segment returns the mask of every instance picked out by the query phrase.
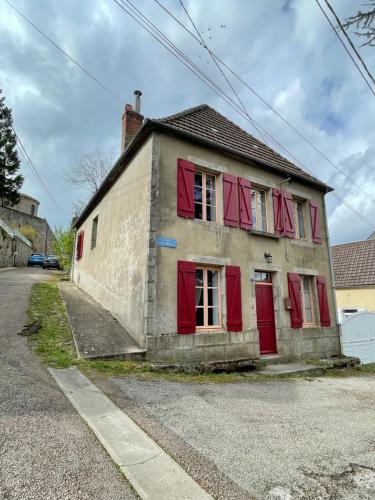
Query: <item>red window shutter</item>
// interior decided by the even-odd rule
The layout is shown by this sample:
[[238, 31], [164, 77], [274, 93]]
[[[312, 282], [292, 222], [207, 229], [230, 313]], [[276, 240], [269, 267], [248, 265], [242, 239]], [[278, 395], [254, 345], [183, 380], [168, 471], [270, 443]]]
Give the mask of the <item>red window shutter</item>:
[[331, 325], [329, 308], [328, 303], [327, 291], [326, 280], [324, 276], [317, 276], [316, 279], [320, 316], [320, 322], [321, 326], [326, 327], [330, 327]]
[[240, 267], [236, 266], [226, 266], [226, 291], [227, 313], [227, 330], [233, 332], [242, 331], [242, 311], [241, 288], [241, 278]]
[[251, 185], [250, 181], [246, 179], [238, 178], [239, 198], [239, 209], [240, 227], [243, 229], [250, 230], [252, 227], [252, 220], [251, 197]]
[[77, 239], [76, 256], [76, 260], [80, 260], [82, 258], [83, 252], [84, 233], [84, 231], [82, 231], [78, 233]]
[[224, 224], [228, 226], [235, 227], [239, 227], [239, 213], [238, 194], [237, 177], [229, 174], [223, 173], [223, 189], [224, 211]]
[[283, 234], [288, 237], [294, 238], [295, 236], [294, 210], [293, 205], [293, 201], [291, 193], [284, 191], [281, 194], [283, 201], [283, 212], [284, 226], [283, 224], [284, 229]]
[[283, 229], [282, 208], [282, 199], [281, 192], [279, 189], [273, 188], [272, 191], [273, 204], [274, 214], [274, 228], [275, 234], [280, 237], [283, 233]]
[[178, 261], [178, 272], [177, 295], [177, 331], [181, 334], [186, 334], [195, 333], [196, 329], [195, 298], [195, 264], [192, 262], [182, 261]]
[[194, 219], [194, 179], [195, 167], [194, 163], [188, 161], [183, 159], [178, 159], [177, 164], [177, 215], [182, 217]]
[[288, 286], [290, 302], [291, 310], [290, 308], [291, 320], [291, 328], [301, 328], [303, 323], [302, 311], [301, 300], [301, 293], [300, 276], [295, 273], [288, 273]]
[[322, 242], [322, 235], [319, 216], [319, 206], [317, 201], [311, 200], [310, 203], [311, 226], [312, 228], [312, 238], [314, 243], [318, 243], [321, 244]]
[[82, 258], [83, 254], [84, 237], [84, 231], [81, 232], [80, 249], [80, 259]]

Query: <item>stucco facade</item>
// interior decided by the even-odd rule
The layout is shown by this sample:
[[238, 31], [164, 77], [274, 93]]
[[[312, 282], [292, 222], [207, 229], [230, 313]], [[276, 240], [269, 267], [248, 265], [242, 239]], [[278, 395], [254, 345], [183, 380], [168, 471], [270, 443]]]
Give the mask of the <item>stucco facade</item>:
[[369, 287], [357, 288], [345, 288], [336, 289], [336, 296], [337, 306], [339, 310], [348, 309], [354, 309], [371, 311], [375, 312], [375, 286], [367, 286]]
[[[306, 241], [288, 238], [274, 238], [272, 197], [268, 196], [266, 201], [269, 217], [269, 234], [259, 234], [225, 226], [223, 222], [223, 204], [219, 202], [219, 219], [217, 223], [186, 219], [176, 216], [176, 166], [178, 157], [193, 161], [196, 167], [220, 175], [225, 172], [246, 178], [269, 190], [277, 186], [286, 176], [273, 174], [255, 165], [249, 166], [185, 141], [166, 136], [160, 136], [159, 179], [157, 221], [158, 234], [176, 240], [176, 249], [156, 247], [156, 270], [155, 316], [148, 334], [149, 356], [155, 360], [182, 361], [194, 361], [214, 359], [230, 359], [248, 356], [254, 358], [260, 357], [255, 298], [254, 270], [272, 271], [277, 345], [277, 352], [289, 358], [296, 358], [338, 354], [340, 350], [338, 331], [336, 321], [326, 234], [325, 211], [322, 192], [295, 181], [288, 184], [287, 191], [306, 200], [318, 200], [322, 219], [323, 241], [320, 246], [311, 242], [311, 227], [306, 223]], [[178, 260], [218, 266], [222, 269], [222, 282], [224, 282], [224, 267], [229, 264], [241, 267], [242, 313], [244, 331], [229, 333], [225, 331], [212, 334], [202, 333], [181, 336], [176, 332], [177, 318], [177, 285], [176, 274]], [[284, 298], [288, 297], [288, 286], [286, 277], [288, 272], [317, 276], [326, 275], [329, 289], [329, 307], [332, 327], [322, 329], [318, 323], [310, 328], [292, 329], [290, 325], [290, 314], [284, 307]], [[226, 324], [225, 290], [222, 286], [222, 325]], [[314, 317], [319, 318], [316, 288], [314, 292]], [[266, 251], [272, 255], [272, 264], [266, 264], [264, 255]], [[222, 200], [221, 186], [218, 182], [218, 198]], [[306, 211], [305, 218], [310, 219]]]
[[[151, 195], [150, 191], [151, 179], [152, 147], [153, 142], [151, 137], [131, 161], [116, 183], [77, 231], [84, 231], [84, 237], [82, 257], [73, 267], [73, 280], [111, 312], [117, 318], [140, 345], [144, 346], [146, 342], [144, 327], [145, 303], [147, 299], [147, 264], [149, 249], [149, 238], [150, 224], [149, 220]], [[97, 216], [97, 245], [91, 248], [92, 223]]]
[[[147, 360], [165, 363], [219, 361], [247, 359], [259, 359], [261, 354], [258, 328], [255, 275], [261, 270], [271, 275], [276, 352], [288, 359], [339, 355], [340, 346], [331, 276], [324, 198], [325, 191], [322, 187], [265, 167], [257, 162], [242, 161], [218, 150], [162, 130], [154, 130], [141, 142], [142, 133], [131, 143], [107, 180], [108, 187], [91, 200], [77, 224], [77, 234], [84, 234], [82, 256], [75, 261], [72, 275], [75, 282], [112, 312], [141, 346], [147, 349]], [[178, 262], [195, 263], [196, 267], [212, 266], [218, 273], [220, 285], [220, 327], [181, 334], [178, 325]], [[264, 190], [268, 224], [267, 231], [245, 230], [224, 224], [223, 191], [223, 177], [225, 173], [244, 179]], [[177, 179], [176, 170], [179, 159], [188, 160], [197, 170], [216, 176], [217, 221], [211, 222], [177, 216]], [[290, 195], [301, 201], [305, 223], [305, 239], [281, 237], [275, 234], [272, 190], [284, 184]], [[311, 298], [312, 320], [302, 328], [292, 327], [287, 273], [306, 276], [311, 280]], [[227, 266], [236, 266], [240, 271], [242, 326], [240, 331], [231, 331], [227, 324], [227, 288], [225, 284]], [[325, 276], [328, 312], [325, 321], [326, 326], [321, 326], [320, 300], [315, 280]], [[322, 237], [319, 244], [313, 242], [309, 205], [312, 199], [318, 208]], [[90, 248], [94, 219], [98, 221], [95, 248]], [[175, 244], [165, 246], [159, 242], [163, 238]], [[265, 254], [271, 255], [272, 262], [266, 262]]]

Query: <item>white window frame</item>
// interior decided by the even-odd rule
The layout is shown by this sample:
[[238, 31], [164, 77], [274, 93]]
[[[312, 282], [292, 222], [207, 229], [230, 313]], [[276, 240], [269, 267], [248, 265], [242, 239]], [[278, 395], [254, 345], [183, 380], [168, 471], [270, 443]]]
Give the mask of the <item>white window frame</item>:
[[[195, 191], [194, 194], [194, 219], [203, 221], [207, 222], [218, 223], [218, 212], [219, 208], [218, 197], [218, 184], [219, 184], [218, 180], [219, 176], [217, 174], [210, 172], [206, 172], [201, 169], [196, 169], [195, 174], [202, 174], [202, 217], [203, 218], [199, 219], [195, 217], [195, 203], [196, 205], [195, 196]], [[208, 221], [207, 218], [207, 176], [215, 177], [215, 219]], [[194, 191], [195, 189], [195, 176], [194, 178]]]
[[[221, 268], [216, 266], [207, 265], [197, 265], [196, 270], [203, 270], [203, 306], [204, 326], [196, 326], [196, 332], [223, 331], [222, 314], [222, 303], [221, 296], [222, 292], [221, 285]], [[218, 280], [218, 314], [219, 324], [215, 325], [208, 325], [208, 310], [210, 306], [208, 306], [208, 296], [207, 275], [207, 271], [213, 271], [217, 272]]]
[[[316, 326], [315, 304], [314, 281], [313, 276], [309, 275], [300, 275], [301, 300], [302, 313], [303, 321], [303, 327], [309, 327]], [[304, 278], [308, 278], [309, 282], [310, 308], [311, 308], [312, 322], [306, 322], [305, 297]]]
[[[263, 187], [259, 187], [255, 185], [251, 186], [250, 202], [252, 214], [253, 214], [253, 205], [252, 192], [255, 191], [255, 204], [256, 220], [253, 220], [253, 229], [259, 231], [264, 232], [268, 232], [270, 225], [268, 217], [268, 202], [269, 190]], [[261, 211], [260, 209], [260, 205], [258, 202], [258, 198], [257, 194], [260, 190], [265, 193], [264, 202], [265, 214], [266, 228], [262, 229], [259, 227]]]

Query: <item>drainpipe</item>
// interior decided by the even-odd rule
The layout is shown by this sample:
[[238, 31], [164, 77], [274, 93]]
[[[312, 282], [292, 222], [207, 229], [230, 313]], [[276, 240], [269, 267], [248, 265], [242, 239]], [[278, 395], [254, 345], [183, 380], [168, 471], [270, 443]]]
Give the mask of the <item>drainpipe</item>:
[[[331, 280], [333, 292], [333, 298], [335, 310], [336, 323], [338, 327], [339, 331], [340, 339], [340, 353], [343, 354], [342, 347], [342, 329], [341, 324], [339, 321], [338, 310], [337, 306], [336, 293], [335, 277], [334, 277], [332, 257], [331, 249], [330, 244], [330, 239], [329, 235], [328, 222], [326, 213], [326, 209], [325, 196], [323, 196], [323, 208], [325, 225], [326, 235], [326, 240], [328, 249], [329, 263]], [[329, 193], [327, 189], [325, 194]]]

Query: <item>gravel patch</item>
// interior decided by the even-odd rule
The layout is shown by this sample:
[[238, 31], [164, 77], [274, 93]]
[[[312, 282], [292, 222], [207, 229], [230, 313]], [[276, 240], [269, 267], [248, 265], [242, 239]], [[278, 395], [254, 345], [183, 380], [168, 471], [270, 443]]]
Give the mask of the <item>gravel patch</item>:
[[0, 498], [9, 499], [26, 500], [73, 499], [134, 500], [139, 497], [133, 492], [121, 473], [117, 470], [105, 451], [28, 347], [27, 339], [17, 335], [26, 319], [26, 311], [32, 285], [48, 276], [49, 272], [33, 268], [0, 273], [0, 344]]
[[371, 377], [339, 378], [325, 378], [306, 380], [225, 384], [187, 384], [163, 381], [145, 381], [130, 376], [102, 382], [102, 388], [142, 427], [162, 446], [210, 493], [217, 498], [300, 499], [375, 499], [375, 425], [374, 412], [375, 394], [374, 387], [375, 379]]

